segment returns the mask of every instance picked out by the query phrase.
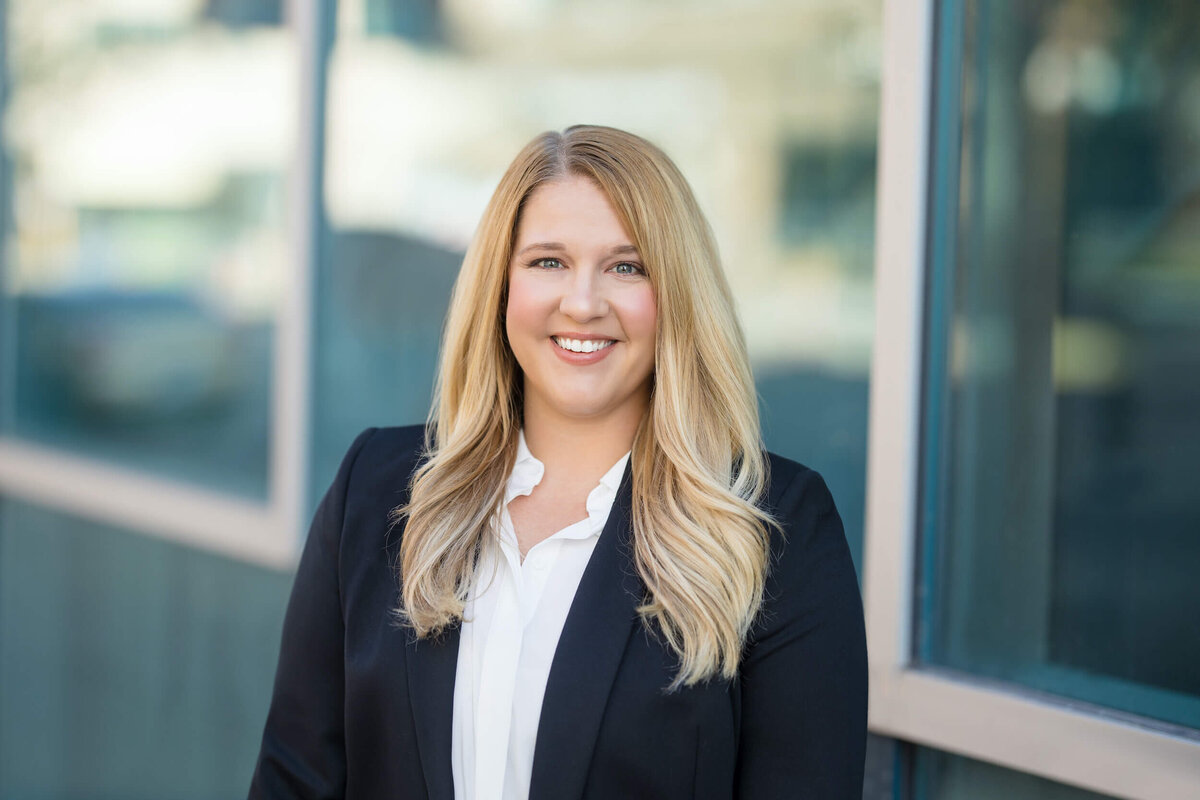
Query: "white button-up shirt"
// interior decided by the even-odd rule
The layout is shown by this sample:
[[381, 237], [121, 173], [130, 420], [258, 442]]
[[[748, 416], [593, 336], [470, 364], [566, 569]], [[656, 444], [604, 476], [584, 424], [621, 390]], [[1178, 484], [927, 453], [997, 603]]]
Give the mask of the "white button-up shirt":
[[472, 590], [468, 597], [460, 635], [453, 708], [452, 767], [456, 800], [527, 800], [535, 745], [543, 698], [552, 660], [571, 604], [584, 571], [608, 517], [629, 457], [628, 452], [602, 478], [586, 499], [587, 518], [564, 528], [531, 548], [522, 563], [508, 504], [517, 496], [531, 494], [544, 475], [544, 465], [529, 452], [522, 431], [515, 463], [508, 480], [494, 540], [485, 543]]

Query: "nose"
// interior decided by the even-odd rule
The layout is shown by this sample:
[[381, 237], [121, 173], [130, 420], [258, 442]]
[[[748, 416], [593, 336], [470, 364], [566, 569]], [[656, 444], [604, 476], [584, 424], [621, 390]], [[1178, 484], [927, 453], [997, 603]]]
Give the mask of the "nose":
[[565, 287], [560, 302], [560, 311], [575, 320], [583, 322], [603, 316], [608, 310], [608, 303], [594, 273], [589, 270], [581, 270], [574, 271]]

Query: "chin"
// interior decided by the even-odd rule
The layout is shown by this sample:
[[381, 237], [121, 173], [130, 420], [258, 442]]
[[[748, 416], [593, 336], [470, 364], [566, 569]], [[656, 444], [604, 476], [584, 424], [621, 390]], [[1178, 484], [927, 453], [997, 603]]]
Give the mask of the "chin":
[[547, 404], [549, 410], [563, 417], [582, 420], [602, 417], [615, 411], [617, 406], [597, 397], [595, 393], [580, 392], [569, 396], [558, 396]]
[[555, 410], [563, 416], [568, 418], [585, 420], [600, 417], [612, 410], [602, 405], [598, 405], [593, 401], [585, 402], [563, 403], [556, 406]]

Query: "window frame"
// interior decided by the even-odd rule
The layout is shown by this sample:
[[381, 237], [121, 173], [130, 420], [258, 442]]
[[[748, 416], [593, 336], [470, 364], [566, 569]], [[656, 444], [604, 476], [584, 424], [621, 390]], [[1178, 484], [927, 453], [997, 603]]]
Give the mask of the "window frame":
[[867, 493], [863, 580], [871, 681], [869, 727], [875, 733], [902, 739], [1109, 795], [1148, 800], [1187, 797], [1200, 787], [1200, 731], [1174, 726], [963, 673], [920, 664], [915, 656], [921, 480], [924, 362], [927, 286], [934, 232], [931, 213], [936, 59], [937, 12], [953, 5], [952, 0], [895, 0], [884, 4], [884, 34], [876, 226], [875, 333], [870, 385]]

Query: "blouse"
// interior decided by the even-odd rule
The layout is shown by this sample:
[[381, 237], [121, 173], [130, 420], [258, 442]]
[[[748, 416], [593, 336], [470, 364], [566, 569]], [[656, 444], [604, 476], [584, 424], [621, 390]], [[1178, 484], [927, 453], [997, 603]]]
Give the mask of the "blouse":
[[562, 529], [532, 547], [522, 562], [508, 504], [518, 496], [531, 494], [544, 475], [544, 465], [529, 450], [522, 431], [514, 464], [508, 480], [494, 538], [485, 546], [465, 611], [460, 637], [453, 704], [452, 763], [455, 800], [524, 800], [528, 797], [537, 731], [547, 680], [563, 626], [581, 578], [610, 513], [630, 454], [623, 455], [601, 478], [586, 500], [587, 517]]

